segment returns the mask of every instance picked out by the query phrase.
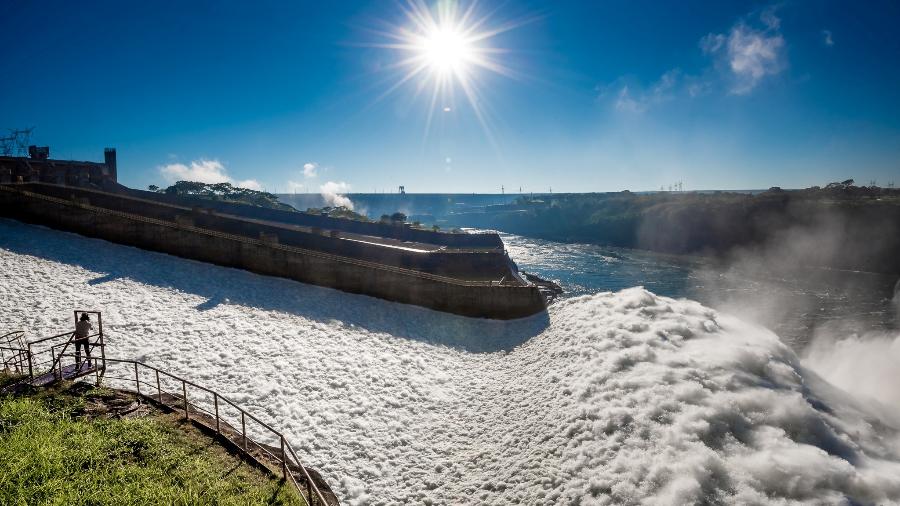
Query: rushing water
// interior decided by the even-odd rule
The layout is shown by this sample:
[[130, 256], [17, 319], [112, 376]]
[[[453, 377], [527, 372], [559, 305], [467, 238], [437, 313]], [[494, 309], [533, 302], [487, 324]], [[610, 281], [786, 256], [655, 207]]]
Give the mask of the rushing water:
[[[542, 315], [510, 321], [468, 318], [179, 258], [0, 219], [0, 327], [26, 329], [32, 338], [69, 329], [73, 307], [102, 310], [108, 355], [141, 360], [214, 389], [282, 431], [304, 461], [319, 471], [347, 505], [440, 504], [812, 504], [900, 504], [900, 415], [895, 385], [899, 383], [900, 337], [848, 339], [803, 361], [771, 332], [688, 299], [674, 300], [637, 287], [563, 299]], [[560, 280], [574, 294], [642, 284], [655, 291], [680, 295], [723, 281], [699, 264], [630, 252], [539, 242], [505, 235], [510, 251], [523, 267]], [[787, 293], [819, 293], [799, 282], [744, 279], [725, 272], [726, 281], [765, 298], [772, 283]], [[823, 299], [836, 308], [849, 296], [844, 288]], [[112, 383], [128, 374], [112, 369], [105, 380]], [[708, 301], [729, 291], [701, 290]], [[225, 420], [237, 425], [236, 413], [224, 412]]]
[[799, 353], [817, 332], [827, 331], [844, 335], [897, 328], [897, 277], [872, 273], [809, 268], [772, 272], [752, 265], [736, 264], [722, 266], [702, 258], [665, 255], [642, 251], [582, 244], [567, 244], [500, 233], [508, 252], [521, 269], [559, 282], [568, 296], [614, 291], [633, 286], [643, 286], [657, 294], [678, 298], [688, 298], [762, 324], [773, 330]]

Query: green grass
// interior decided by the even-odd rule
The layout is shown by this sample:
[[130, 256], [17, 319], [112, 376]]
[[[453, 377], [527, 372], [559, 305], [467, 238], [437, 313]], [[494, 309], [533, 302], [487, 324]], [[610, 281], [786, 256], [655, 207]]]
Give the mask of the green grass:
[[85, 400], [104, 395], [103, 391], [95, 389], [80, 393], [57, 389], [53, 391], [40, 391], [31, 396], [0, 397], [0, 504], [8, 505], [57, 504], [61, 505], [80, 504], [303, 504], [298, 494], [287, 485], [231, 454], [212, 439], [189, 424], [178, 421], [177, 416], [160, 413], [133, 419], [92, 418], [85, 416]]

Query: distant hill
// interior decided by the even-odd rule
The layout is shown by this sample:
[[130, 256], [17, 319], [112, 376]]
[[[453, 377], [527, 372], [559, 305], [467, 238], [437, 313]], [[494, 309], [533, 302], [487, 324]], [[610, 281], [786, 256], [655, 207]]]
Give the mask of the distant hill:
[[447, 217], [455, 225], [492, 229], [558, 241], [588, 243], [651, 250], [665, 253], [725, 256], [747, 251], [757, 251], [760, 255], [775, 254], [783, 259], [812, 265], [900, 274], [900, 189], [855, 186], [850, 180], [801, 190], [772, 189], [756, 194], [717, 192], [712, 193], [664, 192], [649, 194], [620, 193], [543, 195], [539, 200], [523, 197], [508, 205], [488, 206], [483, 212], [461, 213]]

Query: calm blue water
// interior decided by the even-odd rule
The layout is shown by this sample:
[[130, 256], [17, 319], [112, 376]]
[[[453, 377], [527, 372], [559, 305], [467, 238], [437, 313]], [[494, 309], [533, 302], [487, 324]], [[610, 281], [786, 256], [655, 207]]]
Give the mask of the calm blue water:
[[758, 323], [771, 329], [799, 353], [817, 332], [836, 335], [862, 334], [870, 331], [897, 329], [899, 296], [895, 296], [898, 277], [867, 273], [805, 268], [796, 268], [774, 272], [763, 266], [744, 264], [722, 266], [701, 258], [687, 258], [640, 251], [581, 244], [567, 244], [500, 233], [509, 253], [521, 270], [558, 281], [566, 292], [564, 296], [574, 296], [640, 286], [660, 295], [697, 300], [706, 305]]

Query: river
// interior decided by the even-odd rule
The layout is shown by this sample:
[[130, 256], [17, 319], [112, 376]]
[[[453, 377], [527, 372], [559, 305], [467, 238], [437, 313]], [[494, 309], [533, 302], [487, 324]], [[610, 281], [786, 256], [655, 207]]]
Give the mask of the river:
[[863, 272], [803, 267], [773, 271], [765, 266], [747, 262], [720, 265], [702, 257], [686, 257], [642, 251], [582, 244], [569, 244], [500, 233], [509, 254], [521, 269], [558, 282], [565, 290], [565, 297], [619, 290], [641, 285], [654, 293], [675, 298], [688, 298], [766, 326], [777, 334], [799, 354], [818, 333], [848, 335], [898, 329], [898, 280], [896, 276]]

